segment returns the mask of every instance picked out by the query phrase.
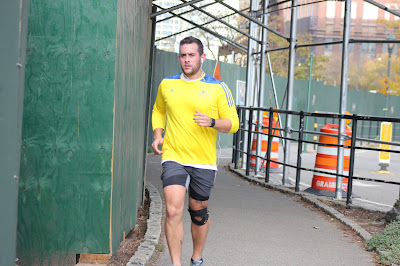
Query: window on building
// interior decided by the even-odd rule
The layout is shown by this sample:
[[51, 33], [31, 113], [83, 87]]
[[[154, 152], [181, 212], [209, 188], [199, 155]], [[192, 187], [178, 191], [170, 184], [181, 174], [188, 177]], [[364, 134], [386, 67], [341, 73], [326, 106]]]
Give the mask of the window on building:
[[378, 8], [368, 3], [364, 3], [363, 6], [363, 19], [368, 20], [377, 20], [378, 18]]
[[[399, 18], [398, 16], [392, 15], [388, 12], [385, 12], [384, 14], [384, 18], [385, 20], [389, 20], [394, 18], [394, 20], [398, 20]], [[388, 4], [384, 5], [388, 8], [393, 9], [398, 9], [400, 8], [399, 4], [395, 4], [391, 3], [393, 4]]]
[[[333, 45], [331, 44], [327, 44], [324, 46], [325, 50], [332, 50], [333, 49]], [[331, 38], [325, 38], [325, 42], [331, 42], [334, 40]]]
[[327, 2], [326, 17], [329, 18], [334, 18], [335, 16], [335, 11], [336, 3], [332, 1], [327, 1], [326, 4]]
[[298, 12], [299, 10], [298, 14], [298, 18], [303, 18], [304, 17], [303, 10], [304, 12], [303, 7], [304, 6], [300, 6], [299, 8], [298, 6]]
[[376, 50], [376, 43], [362, 43], [361, 46], [361, 50], [365, 52], [375, 52]]
[[[384, 14], [384, 18], [385, 20], [389, 20], [390, 18], [390, 13], [389, 12], [385, 12]], [[387, 4], [386, 6], [387, 8], [391, 8], [391, 6]]]
[[[353, 51], [354, 49], [354, 43], [349, 43], [348, 49], [349, 51]], [[339, 47], [340, 50], [342, 50], [342, 48], [343, 44], [340, 44]]]
[[[356, 19], [357, 17], [357, 2], [351, 2], [351, 19]], [[346, 3], [341, 3], [342, 7], [341, 12], [341, 18], [344, 18], [345, 4]]]
[[369, 46], [369, 51], [371, 52], [375, 52], [376, 50], [376, 43], [370, 43]]

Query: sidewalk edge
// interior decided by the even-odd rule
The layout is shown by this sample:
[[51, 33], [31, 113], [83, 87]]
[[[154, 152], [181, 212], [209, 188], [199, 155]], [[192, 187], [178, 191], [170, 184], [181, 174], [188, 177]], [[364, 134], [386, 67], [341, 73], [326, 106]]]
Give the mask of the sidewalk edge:
[[149, 217], [147, 220], [147, 230], [143, 240], [137, 250], [126, 265], [144, 265], [150, 260], [154, 253], [159, 242], [160, 237], [161, 233], [162, 209], [162, 200], [158, 190], [150, 183], [145, 184], [147, 190], [149, 191], [150, 202], [149, 211]]

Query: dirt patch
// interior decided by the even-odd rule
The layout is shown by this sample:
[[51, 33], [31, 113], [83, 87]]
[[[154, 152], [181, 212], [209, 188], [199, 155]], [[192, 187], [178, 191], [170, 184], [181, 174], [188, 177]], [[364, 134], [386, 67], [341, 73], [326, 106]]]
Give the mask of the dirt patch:
[[126, 265], [130, 259], [134, 254], [137, 250], [140, 244], [144, 239], [146, 233], [147, 227], [147, 220], [149, 217], [149, 194], [146, 189], [144, 204], [139, 208], [137, 215], [137, 219], [135, 227], [128, 234], [125, 239], [125, 244], [123, 241], [120, 246], [110, 260], [109, 265], [115, 266]]
[[343, 204], [339, 204], [335, 202], [320, 200], [325, 204], [335, 209], [342, 214], [347, 217], [351, 219], [363, 228], [372, 235], [383, 232], [385, 227], [387, 223], [385, 219], [385, 213], [381, 212], [368, 210], [360, 208], [352, 207], [348, 207]]

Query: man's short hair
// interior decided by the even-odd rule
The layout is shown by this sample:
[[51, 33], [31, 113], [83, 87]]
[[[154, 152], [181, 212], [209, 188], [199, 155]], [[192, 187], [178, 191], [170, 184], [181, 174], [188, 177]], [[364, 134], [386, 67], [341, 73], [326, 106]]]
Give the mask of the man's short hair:
[[189, 37], [186, 37], [180, 41], [180, 46], [185, 45], [183, 44], [187, 44], [196, 43], [198, 46], [198, 50], [200, 55], [202, 55], [204, 52], [203, 44], [202, 43], [199, 39], [192, 36], [187, 36]]

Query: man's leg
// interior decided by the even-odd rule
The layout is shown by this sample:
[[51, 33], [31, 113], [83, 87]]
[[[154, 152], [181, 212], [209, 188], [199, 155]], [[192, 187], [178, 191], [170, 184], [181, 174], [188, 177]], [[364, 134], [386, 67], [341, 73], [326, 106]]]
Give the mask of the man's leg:
[[[203, 225], [196, 225], [196, 224], [192, 222], [191, 225], [191, 230], [193, 242], [193, 250], [192, 259], [195, 260], [199, 260], [202, 258], [202, 254], [205, 244], [207, 235], [210, 225], [210, 221], [208, 218], [208, 221]], [[196, 200], [190, 197], [189, 198], [189, 206], [191, 210], [195, 211], [202, 210], [208, 206], [208, 201], [202, 201]], [[200, 221], [204, 218], [194, 216], [194, 219]]]
[[167, 242], [170, 254], [171, 260], [174, 265], [181, 266], [181, 256], [182, 246], [184, 234], [182, 221], [182, 217], [183, 211], [186, 192], [186, 188], [181, 185], [170, 185], [163, 188], [166, 202], [166, 215], [165, 230]]

